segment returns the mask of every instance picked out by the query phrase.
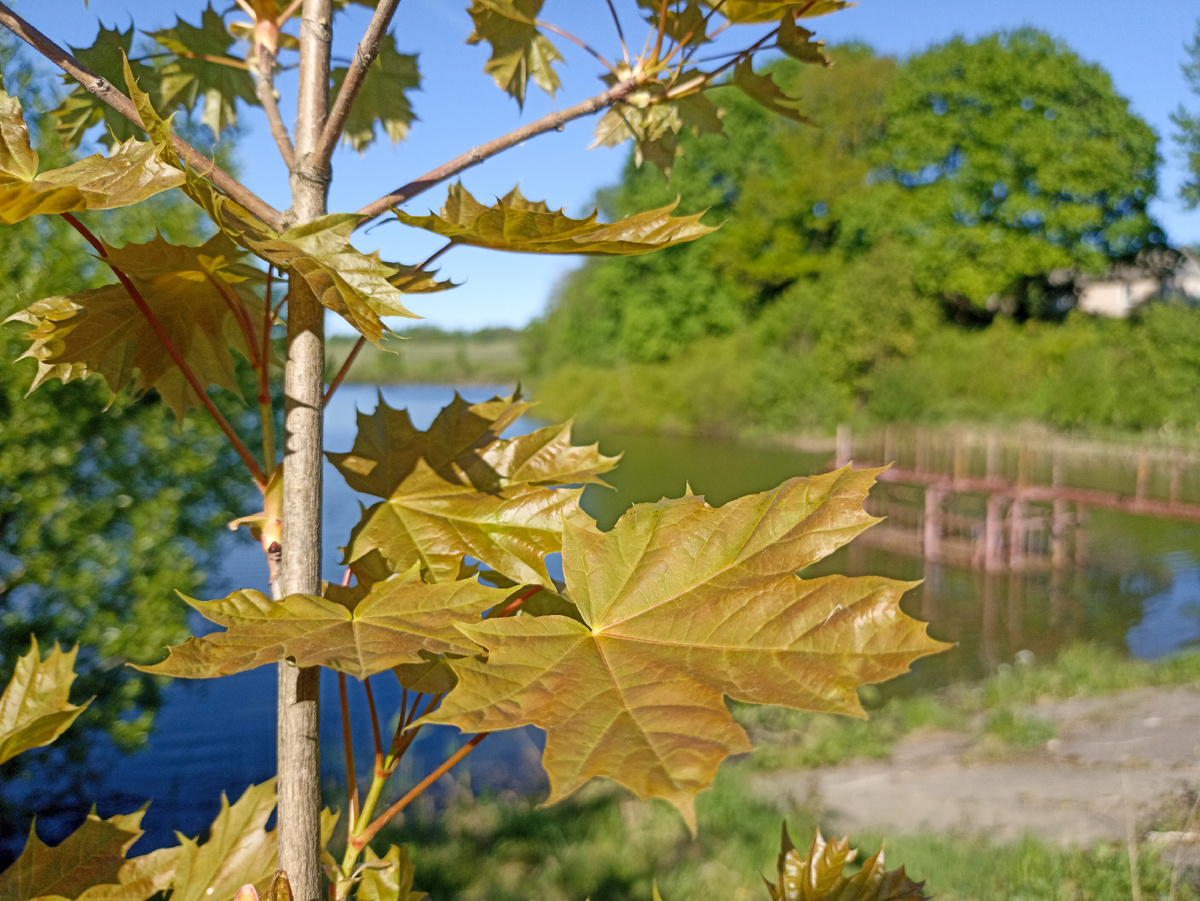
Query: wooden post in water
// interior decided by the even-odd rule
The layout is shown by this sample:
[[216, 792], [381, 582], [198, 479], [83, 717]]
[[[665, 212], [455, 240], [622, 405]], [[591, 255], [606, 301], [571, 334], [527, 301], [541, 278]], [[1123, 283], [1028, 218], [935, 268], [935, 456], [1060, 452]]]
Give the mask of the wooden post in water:
[[[1066, 564], [1066, 532], [1069, 521], [1069, 515], [1067, 502], [1056, 497], [1053, 501], [1050, 539], [1052, 567], [1057, 570]], [[1059, 488], [1063, 486], [1063, 464], [1061, 443], [1056, 441], [1054, 446], [1052, 468], [1052, 487]]]
[[931, 484], [926, 487], [924, 498], [925, 506], [923, 529], [923, 548], [925, 561], [939, 560], [940, 552], [941, 524], [942, 489], [940, 485]]
[[852, 439], [850, 427], [846, 424], [839, 424], [836, 431], [835, 452], [835, 468], [840, 468], [849, 464], [852, 459]]
[[1009, 566], [1011, 570], [1019, 570], [1025, 567], [1027, 530], [1026, 523], [1027, 501], [1018, 493], [1010, 506], [1009, 521], [1010, 530], [1009, 539]]
[[1002, 556], [1003, 534], [1002, 506], [1003, 502], [1002, 497], [994, 492], [988, 495], [987, 503], [984, 534], [984, 568], [989, 573], [998, 571], [1003, 568]]

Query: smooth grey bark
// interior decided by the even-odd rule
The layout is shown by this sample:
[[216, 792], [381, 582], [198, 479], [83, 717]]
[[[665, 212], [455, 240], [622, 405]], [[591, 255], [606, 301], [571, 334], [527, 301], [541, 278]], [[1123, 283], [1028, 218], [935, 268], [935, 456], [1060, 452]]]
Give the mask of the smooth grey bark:
[[[287, 360], [285, 370], [285, 432], [282, 585], [283, 593], [320, 594], [323, 385], [324, 355], [324, 308], [299, 279], [289, 283], [287, 326]], [[279, 665], [278, 729], [277, 734], [279, 864], [288, 874], [296, 901], [320, 901], [320, 791], [319, 668], [302, 669], [285, 661]], [[292, 208], [288, 213], [289, 225], [304, 224], [326, 214], [329, 169], [314, 170], [311, 161], [327, 117], [331, 28], [331, 0], [304, 0], [301, 18], [298, 111], [295, 132], [295, 164], [291, 173]]]

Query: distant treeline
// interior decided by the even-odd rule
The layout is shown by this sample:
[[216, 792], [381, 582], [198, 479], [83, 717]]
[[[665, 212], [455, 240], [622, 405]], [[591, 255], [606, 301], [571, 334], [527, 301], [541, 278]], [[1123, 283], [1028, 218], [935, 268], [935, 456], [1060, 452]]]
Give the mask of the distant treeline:
[[1044, 34], [1026, 29], [970, 43], [957, 39], [899, 63], [859, 46], [839, 48], [832, 69], [781, 62], [771, 72], [818, 127], [768, 115], [733, 91], [717, 90], [729, 136], [685, 136], [668, 186], [652, 168], [628, 165], [622, 183], [599, 198], [603, 211], [614, 217], [681, 199], [678, 212], [710, 211], [704, 221], [724, 226], [709, 238], [648, 256], [590, 260], [565, 280], [544, 318], [530, 327], [526, 345], [536, 395], [554, 412], [619, 427], [716, 432], [828, 430], [839, 421], [1037, 420], [1062, 427], [1145, 429], [1171, 424], [1191, 430], [1200, 419], [1200, 313], [1181, 303], [1152, 303], [1125, 320], [1099, 320], [1075, 310], [1077, 280], [1165, 251], [1166, 238], [1146, 209], [1157, 190], [1157, 137], [1115, 91], [1108, 75]]
[[[487, 328], [471, 332], [445, 330], [432, 326], [418, 326], [384, 339], [382, 349], [367, 343], [359, 353], [347, 376], [349, 381], [375, 383], [514, 383], [520, 380], [525, 367], [519, 349], [521, 332], [508, 328]], [[357, 341], [354, 337], [334, 336], [329, 339], [327, 349], [326, 382], [333, 379]]]

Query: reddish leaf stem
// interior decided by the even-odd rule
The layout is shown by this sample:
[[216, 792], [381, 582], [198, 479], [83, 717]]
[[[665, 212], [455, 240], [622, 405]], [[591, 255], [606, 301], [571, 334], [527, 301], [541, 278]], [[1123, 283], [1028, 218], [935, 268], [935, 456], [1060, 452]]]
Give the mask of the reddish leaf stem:
[[227, 283], [223, 283], [210, 272], [205, 272], [206, 278], [211, 285], [222, 297], [237, 323], [247, 345], [249, 360], [256, 373], [259, 368], [258, 345], [254, 335], [249, 313], [244, 304]]
[[403, 810], [420, 794], [463, 759], [491, 733], [483, 732], [477, 734], [436, 769], [411, 789], [408, 793], [372, 822], [352, 843], [355, 848], [360, 850], [366, 846], [379, 830]]
[[530, 138], [548, 131], [561, 129], [567, 123], [577, 118], [595, 113], [620, 101], [643, 84], [648, 76], [643, 72], [620, 82], [610, 89], [569, 108], [549, 114], [529, 124], [466, 152], [361, 208], [357, 214], [364, 217], [358, 227], [362, 227], [388, 210], [409, 200], [445, 180], [473, 166]]
[[[105, 79], [81, 63], [14, 12], [4, 3], [0, 1], [0, 23], [84, 86], [86, 90], [139, 126], [145, 128], [131, 100]], [[238, 202], [270, 227], [279, 229], [283, 215], [178, 136], [172, 133], [172, 144], [177, 153], [199, 173], [217, 188]]]
[[536, 25], [561, 36], [575, 44], [588, 53], [614, 75], [618, 75], [616, 67], [601, 54], [588, 44], [573, 34], [548, 22], [537, 20]]
[[383, 752], [377, 708], [368, 678], [364, 678], [363, 683], [372, 725], [372, 736], [375, 752], [375, 776], [380, 777], [383, 765]]
[[339, 386], [345, 378], [348, 372], [367, 340], [365, 336], [360, 336], [342, 364], [323, 397], [323, 405], [327, 405]]
[[611, 15], [621, 46], [624, 61], [628, 66], [630, 63], [630, 59], [626, 42], [622, 27], [617, 13], [613, 4], [612, 0], [606, 0]]
[[100, 240], [71, 213], [61, 213], [62, 217], [92, 245], [112, 270], [135, 304], [203, 405], [222, 430], [260, 488], [265, 489], [267, 478], [248, 450], [208, 395], [206, 390], [173, 343], [136, 287], [125, 273], [110, 262]]
[[357, 819], [359, 799], [349, 707], [345, 673], [337, 672], [341, 714], [348, 793], [349, 815], [348, 841], [353, 839], [354, 824]]
[[531, 588], [527, 591], [516, 598], [502, 611], [501, 616], [510, 616], [530, 597], [541, 590], [542, 586], [536, 585]]
[[314, 152], [319, 165], [328, 165], [338, 141], [341, 137], [353, 106], [369, 70], [377, 57], [380, 45], [401, 0], [380, 0], [366, 31], [358, 45], [344, 81], [331, 109]]

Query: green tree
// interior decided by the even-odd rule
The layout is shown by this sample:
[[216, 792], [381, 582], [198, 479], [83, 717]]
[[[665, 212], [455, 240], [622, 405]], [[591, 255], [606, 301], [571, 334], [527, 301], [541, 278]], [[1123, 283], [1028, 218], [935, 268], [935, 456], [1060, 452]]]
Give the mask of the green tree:
[[[1191, 113], [1182, 104], [1172, 116], [1172, 120], [1179, 130], [1175, 140], [1186, 155], [1189, 175], [1181, 187], [1180, 194], [1190, 209], [1200, 206], [1200, 113]], [[1182, 70], [1192, 92], [1200, 97], [1200, 20], [1198, 20], [1196, 33], [1190, 44], [1185, 46], [1189, 61], [1182, 65]]]
[[1157, 189], [1156, 135], [1114, 90], [1109, 76], [1042, 32], [1026, 29], [968, 43], [960, 37], [907, 60], [891, 87], [884, 107], [885, 129], [872, 154], [874, 186], [848, 226], [867, 244], [883, 236], [897, 237], [909, 246], [920, 292], [941, 299], [957, 314], [969, 318], [979, 311], [1005, 309], [1019, 316], [1059, 315], [1045, 289], [1047, 275], [1059, 267], [1099, 273], [1113, 260], [1126, 259], [1164, 239], [1146, 209]]
[[[470, 405], [456, 398], [424, 433], [386, 404], [362, 418], [353, 448], [328, 456], [351, 487], [375, 498], [345, 542], [346, 581], [334, 586], [319, 581], [322, 407], [339, 384], [323, 385], [324, 315], [331, 309], [376, 345], [419, 294], [445, 289], [427, 269], [444, 251], [465, 244], [512, 252], [634, 256], [696, 240], [713, 229], [667, 205], [602, 223], [595, 213], [577, 220], [513, 190], [487, 206], [453, 183], [439, 212], [419, 216], [399, 209], [407, 200], [510, 147], [598, 111], [597, 142], [633, 141], [638, 155], [666, 171], [674, 165], [682, 133], [718, 131], [722, 122], [708, 91], [731, 69], [734, 86], [772, 111], [798, 119], [801, 101], [752, 68], [756, 51], [774, 48], [807, 62], [823, 61], [820, 46], [798, 20], [844, 7], [844, 0], [644, 2], [611, 13], [616, 52], [603, 56], [587, 41], [540, 19], [542, 0], [472, 0], [468, 43], [491, 45], [485, 72], [520, 105], [531, 82], [552, 94], [559, 86], [554, 33], [588, 52], [604, 69], [605, 90], [475, 148], [350, 213], [328, 214], [326, 200], [334, 149], [344, 139], [361, 150], [380, 132], [401, 141], [413, 117], [404, 94], [418, 85], [417, 60], [399, 53], [390, 30], [399, 0], [378, 0], [349, 67], [331, 68], [331, 40], [344, 4], [322, 0], [240, 0], [235, 9], [143, 33], [158, 45], [140, 56], [129, 31], [101, 31], [94, 46], [68, 54], [0, 2], [0, 22], [79, 83], [56, 110], [59, 132], [73, 142], [103, 122], [108, 152], [56, 169], [34, 151], [18, 98], [0, 92], [0, 222], [61, 215], [112, 274], [105, 284], [35, 301], [16, 314], [37, 364], [33, 385], [98, 376], [111, 392], [156, 390], [177, 418], [198, 410], [216, 422], [262, 495], [263, 510], [240, 519], [262, 543], [271, 576], [272, 595], [246, 589], [190, 605], [225, 630], [189, 639], [144, 672], [207, 679], [278, 663], [279, 777], [224, 805], [204, 845], [182, 837], [178, 846], [125, 861], [140, 814], [89, 820], [55, 850], [32, 837], [15, 865], [0, 876], [0, 895], [144, 898], [170, 888], [174, 900], [270, 889], [274, 897], [322, 898], [321, 864], [333, 898], [411, 898], [412, 869], [404, 850], [369, 848], [382, 827], [493, 731], [535, 724], [548, 732], [543, 760], [555, 802], [597, 777], [614, 779], [642, 798], [667, 799], [695, 829], [694, 801], [727, 756], [751, 749], [724, 698], [861, 715], [856, 687], [890, 677], [941, 646], [898, 608], [907, 584], [873, 577], [800, 579], [796, 574], [873, 523], [861, 506], [875, 473], [847, 468], [712, 507], [695, 495], [632, 508], [606, 533], [579, 509], [579, 484], [596, 481], [617, 462], [571, 442], [567, 425], [500, 437], [530, 405], [517, 396]], [[319, 810], [319, 667], [337, 670], [344, 711], [350, 676], [360, 680], [372, 714], [375, 762], [362, 794], [346, 736], [348, 799], [341, 861], [326, 851], [335, 817]], [[260, 103], [291, 185], [291, 208], [280, 212], [174, 132], [168, 116], [181, 107], [222, 139], [240, 104]], [[179, 188], [205, 212], [216, 232], [203, 243], [174, 244], [161, 236], [117, 247], [104, 239], [105, 211], [133, 206]], [[477, 734], [391, 807], [380, 811], [382, 791], [420, 729], [428, 723], [452, 724]], [[442, 249], [418, 265], [385, 262], [350, 242], [355, 230], [385, 213], [446, 239]], [[405, 686], [392, 742], [386, 749], [368, 679], [388, 670]], [[283, 384], [286, 442], [275, 443], [272, 326], [286, 319]], [[752, 35], [707, 71], [695, 59], [705, 43], [731, 26], [747, 26]], [[252, 451], [243, 421], [223, 415], [216, 397], [257, 400], [262, 443]], [[275, 92], [279, 56], [299, 75], [294, 129], [284, 122]], [[30, 729], [2, 703], [4, 728], [25, 743]], [[278, 872], [274, 876], [276, 836], [264, 828], [278, 801]], [[565, 583], [552, 579], [546, 558], [560, 553]], [[637, 23], [648, 39], [627, 45], [624, 26]], [[35, 648], [20, 664], [27, 671], [39, 665]], [[286, 317], [275, 289], [286, 278]]]

